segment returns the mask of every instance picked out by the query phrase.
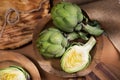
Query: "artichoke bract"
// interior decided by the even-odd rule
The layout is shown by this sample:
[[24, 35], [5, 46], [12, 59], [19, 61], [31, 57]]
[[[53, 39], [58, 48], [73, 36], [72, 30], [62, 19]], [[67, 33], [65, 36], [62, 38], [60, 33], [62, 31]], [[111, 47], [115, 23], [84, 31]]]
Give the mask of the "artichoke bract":
[[22, 67], [16, 66], [12, 66], [2, 69], [0, 69], [0, 80], [30, 80], [30, 76]]
[[63, 2], [59, 3], [53, 7], [51, 11], [51, 15], [53, 20], [54, 25], [61, 30], [67, 32], [73, 32], [73, 31], [79, 22], [80, 23], [83, 19], [83, 15], [81, 10], [80, 7], [75, 4], [74, 4], [67, 2]]
[[59, 29], [53, 27], [49, 27], [51, 28], [48, 28], [44, 30], [40, 33], [38, 38], [36, 42], [37, 42], [36, 45], [37, 43], [37, 47], [39, 51], [39, 53], [48, 58], [57, 57], [58, 57], [62, 56], [65, 51], [67, 46], [68, 46], [68, 40], [64, 37], [62, 33]]

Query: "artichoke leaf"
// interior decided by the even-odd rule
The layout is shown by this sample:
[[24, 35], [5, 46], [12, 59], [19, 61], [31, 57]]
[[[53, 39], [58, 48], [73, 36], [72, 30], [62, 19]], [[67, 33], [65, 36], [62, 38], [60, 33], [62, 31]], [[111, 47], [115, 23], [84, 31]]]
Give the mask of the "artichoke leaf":
[[[61, 44], [63, 39], [63, 35], [60, 33], [52, 33], [50, 37], [50, 42], [54, 44]], [[53, 34], [54, 34], [54, 35], [53, 36]]]
[[[72, 32], [73, 31], [73, 28], [72, 28], [68, 26], [68, 24], [66, 25], [66, 23], [64, 23], [63, 19], [61, 19], [60, 17], [56, 17], [55, 20], [53, 22], [56, 25], [57, 28], [59, 28], [61, 30], [65, 31], [65, 32]], [[69, 27], [69, 28], [68, 27]]]
[[51, 45], [46, 49], [46, 53], [47, 52], [51, 54], [55, 54], [55, 55], [60, 53], [63, 48], [61, 45]]

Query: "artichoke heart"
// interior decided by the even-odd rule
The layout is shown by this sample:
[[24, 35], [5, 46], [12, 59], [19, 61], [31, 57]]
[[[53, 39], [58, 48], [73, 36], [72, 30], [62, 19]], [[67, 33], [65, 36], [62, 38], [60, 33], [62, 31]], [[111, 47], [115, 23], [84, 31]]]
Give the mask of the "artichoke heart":
[[91, 57], [89, 53], [91, 49], [92, 49], [96, 42], [97, 41], [93, 38], [95, 37], [91, 37], [88, 42], [84, 45], [83, 46], [79, 45], [75, 45], [67, 49], [62, 58], [61, 59], [61, 66], [64, 71], [68, 73], [73, 73], [79, 71], [80, 71], [86, 68], [90, 62]]

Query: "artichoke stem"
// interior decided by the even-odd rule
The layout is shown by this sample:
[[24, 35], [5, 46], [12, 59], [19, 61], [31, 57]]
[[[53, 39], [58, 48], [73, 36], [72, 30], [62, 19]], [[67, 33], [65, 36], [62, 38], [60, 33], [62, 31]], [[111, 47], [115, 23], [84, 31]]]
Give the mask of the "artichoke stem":
[[80, 37], [79, 36], [76, 32], [75, 32], [71, 32], [73, 33], [69, 33], [67, 36], [67, 39], [70, 41], [74, 40]]
[[82, 28], [82, 26], [79, 22], [79, 24], [77, 24], [76, 28], [75, 26], [75, 31], [80, 31]]
[[86, 40], [90, 39], [88, 38], [86, 33], [82, 32], [78, 32], [79, 35], [81, 39]]
[[87, 52], [89, 53], [96, 43], [96, 41], [94, 37], [92, 36], [91, 36], [88, 42], [86, 44], [85, 43], [83, 47], [87, 50], [85, 51], [89, 51]]
[[86, 25], [82, 23], [83, 27], [83, 30], [87, 32], [92, 35], [97, 36], [101, 35], [103, 32], [103, 30], [97, 27], [92, 26], [88, 24]]

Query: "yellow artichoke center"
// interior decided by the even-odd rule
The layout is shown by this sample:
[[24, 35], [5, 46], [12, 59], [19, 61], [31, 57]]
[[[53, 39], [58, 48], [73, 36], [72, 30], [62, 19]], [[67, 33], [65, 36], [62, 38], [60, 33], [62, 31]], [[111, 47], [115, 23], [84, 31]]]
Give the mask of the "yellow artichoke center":
[[14, 74], [4, 73], [4, 74], [0, 79], [1, 80], [14, 80], [16, 78], [16, 74]]
[[66, 68], [71, 68], [79, 65], [83, 62], [82, 59], [82, 55], [75, 50], [72, 50], [70, 53], [70, 54], [67, 59], [66, 62], [68, 63], [65, 63]]

